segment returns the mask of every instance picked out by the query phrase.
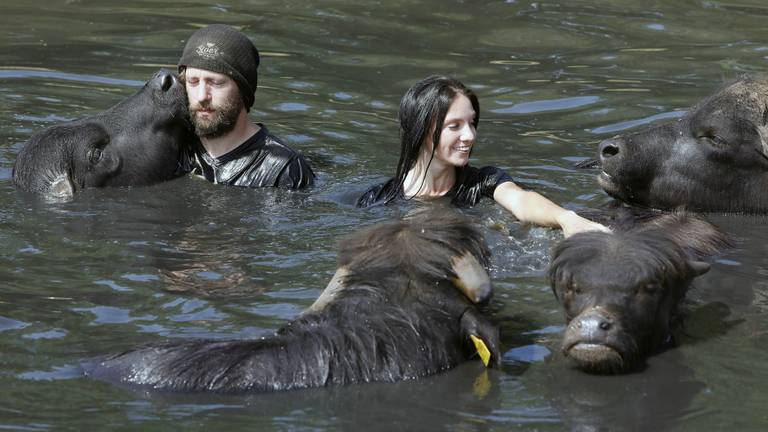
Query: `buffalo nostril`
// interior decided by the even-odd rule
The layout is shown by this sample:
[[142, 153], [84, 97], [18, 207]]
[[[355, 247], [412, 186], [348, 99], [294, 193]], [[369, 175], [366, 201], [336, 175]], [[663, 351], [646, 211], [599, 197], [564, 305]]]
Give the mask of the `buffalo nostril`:
[[173, 84], [173, 77], [169, 74], [162, 74], [160, 77], [160, 82], [162, 91], [164, 92], [171, 88]]
[[599, 324], [599, 328], [604, 331], [610, 330], [611, 328], [612, 327], [610, 322], [606, 321], [601, 321]]
[[600, 154], [601, 158], [609, 158], [615, 156], [619, 153], [619, 148], [617, 144], [611, 141], [607, 142], [604, 142], [601, 146], [600, 150]]

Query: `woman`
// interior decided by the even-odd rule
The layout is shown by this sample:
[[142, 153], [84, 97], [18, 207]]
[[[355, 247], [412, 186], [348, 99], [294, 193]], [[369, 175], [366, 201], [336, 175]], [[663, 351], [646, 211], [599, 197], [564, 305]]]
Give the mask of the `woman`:
[[388, 203], [396, 199], [450, 197], [454, 205], [461, 207], [472, 207], [484, 196], [491, 197], [521, 221], [543, 226], [562, 228], [566, 237], [578, 232], [590, 230], [609, 230], [604, 226], [581, 217], [574, 212], [562, 208], [536, 192], [526, 191], [517, 186], [506, 172], [496, 167], [488, 166], [478, 169], [468, 165], [469, 158], [476, 140], [476, 130], [479, 120], [479, 103], [473, 92], [455, 79], [439, 76], [431, 76], [419, 82], [408, 90], [401, 101], [399, 115], [401, 134], [401, 151], [395, 177], [384, 183], [372, 187], [358, 199], [357, 206], [362, 207]]

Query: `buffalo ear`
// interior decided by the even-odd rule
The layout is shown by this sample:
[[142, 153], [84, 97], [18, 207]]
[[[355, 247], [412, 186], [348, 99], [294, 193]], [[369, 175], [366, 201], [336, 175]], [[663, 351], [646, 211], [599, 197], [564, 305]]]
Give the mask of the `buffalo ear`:
[[473, 336], [483, 344], [490, 355], [489, 361], [485, 366], [494, 367], [499, 367], [502, 359], [500, 336], [499, 328], [486, 318], [479, 314], [475, 308], [468, 308], [461, 317], [460, 324], [463, 336], [469, 345], [470, 339], [477, 347], [477, 341], [471, 338]]
[[454, 285], [471, 301], [477, 304], [486, 302], [490, 299], [492, 292], [490, 279], [485, 269], [475, 257], [471, 253], [467, 252], [463, 256], [452, 258], [452, 269], [457, 277], [453, 279]]
[[699, 276], [709, 271], [711, 264], [701, 261], [692, 260], [688, 262], [689, 266], [694, 273], [694, 276]]
[[73, 197], [74, 193], [74, 186], [69, 176], [65, 174], [59, 176], [52, 182], [48, 193], [55, 198], [69, 198]]

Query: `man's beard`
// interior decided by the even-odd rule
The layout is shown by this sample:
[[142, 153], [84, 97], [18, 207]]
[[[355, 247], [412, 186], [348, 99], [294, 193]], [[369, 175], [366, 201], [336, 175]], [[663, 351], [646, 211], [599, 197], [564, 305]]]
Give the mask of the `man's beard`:
[[[205, 101], [195, 106], [189, 108], [189, 113], [196, 132], [199, 137], [211, 139], [220, 137], [227, 134], [233, 130], [240, 112], [244, 105], [240, 98], [236, 97], [222, 103], [221, 105], [211, 105], [210, 101]], [[214, 110], [211, 117], [207, 118], [199, 118], [196, 113], [200, 109], [210, 109]]]

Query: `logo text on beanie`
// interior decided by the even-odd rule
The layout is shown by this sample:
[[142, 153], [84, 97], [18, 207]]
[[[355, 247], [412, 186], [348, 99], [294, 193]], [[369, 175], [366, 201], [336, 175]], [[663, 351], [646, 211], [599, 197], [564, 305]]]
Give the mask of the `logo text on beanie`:
[[196, 52], [199, 56], [208, 59], [212, 59], [224, 54], [220, 51], [218, 47], [215, 43], [208, 42], [203, 44], [202, 44], [197, 47]]

